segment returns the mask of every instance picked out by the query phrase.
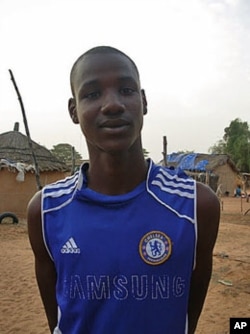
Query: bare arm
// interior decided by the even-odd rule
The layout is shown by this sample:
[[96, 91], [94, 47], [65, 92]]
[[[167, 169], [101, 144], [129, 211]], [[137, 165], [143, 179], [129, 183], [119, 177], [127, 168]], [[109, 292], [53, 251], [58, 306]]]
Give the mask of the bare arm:
[[41, 214], [41, 192], [38, 192], [32, 199], [29, 204], [28, 209], [28, 232], [31, 245], [35, 258], [35, 269], [36, 277], [41, 296], [44, 306], [50, 329], [51, 333], [52, 333], [57, 323], [57, 307], [55, 287], [56, 285], [56, 273], [53, 261], [50, 258], [44, 244], [43, 239], [42, 233]]
[[210, 279], [211, 278], [213, 257], [213, 250], [217, 236], [220, 217], [220, 204], [218, 198], [210, 188], [200, 183], [197, 183], [197, 207], [198, 235], [196, 259], [196, 265], [192, 275], [189, 300], [189, 327], [189, 334], [194, 333], [200, 316], [207, 292]]

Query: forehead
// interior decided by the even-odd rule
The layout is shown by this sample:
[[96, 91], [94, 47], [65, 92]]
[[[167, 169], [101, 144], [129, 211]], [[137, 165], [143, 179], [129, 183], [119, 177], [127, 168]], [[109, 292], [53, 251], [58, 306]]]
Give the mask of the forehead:
[[85, 82], [94, 81], [98, 81], [110, 77], [110, 76], [119, 78], [120, 77], [130, 77], [139, 83], [139, 76], [137, 71], [134, 65], [126, 56], [116, 53], [109, 53], [105, 54], [99, 53], [101, 54], [92, 54], [86, 55], [81, 59], [77, 65], [74, 77], [74, 86], [78, 86], [83, 84]]

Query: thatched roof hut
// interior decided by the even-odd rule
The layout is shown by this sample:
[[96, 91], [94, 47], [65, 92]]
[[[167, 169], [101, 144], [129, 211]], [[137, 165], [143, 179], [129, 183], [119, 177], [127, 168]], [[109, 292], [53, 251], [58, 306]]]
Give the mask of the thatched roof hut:
[[[26, 213], [26, 208], [29, 201], [38, 189], [35, 174], [35, 170], [33, 158], [29, 143], [28, 138], [17, 130], [0, 134], [0, 214], [4, 212], [12, 212], [20, 217], [25, 217]], [[44, 147], [32, 141], [32, 147], [36, 158], [39, 171], [40, 182], [42, 186], [56, 181], [63, 178], [69, 174], [69, 169], [65, 163], [60, 161], [48, 150]]]
[[[32, 169], [34, 163], [27, 136], [24, 135], [18, 131], [9, 131], [0, 135], [0, 159], [4, 159], [8, 161], [13, 164], [16, 163], [20, 163], [24, 164], [25, 168]], [[59, 161], [49, 150], [42, 146], [32, 141], [32, 147], [34, 151], [37, 161], [39, 169], [39, 172], [52, 171], [56, 171], [65, 172], [69, 170], [67, 166], [64, 162]]]
[[222, 195], [233, 195], [236, 187], [239, 182], [240, 182], [239, 171], [234, 163], [228, 155], [224, 154], [214, 154], [192, 153], [173, 153], [167, 156], [167, 163], [168, 167], [180, 168], [197, 180], [210, 185], [213, 190], [216, 191], [219, 189]]
[[234, 163], [231, 159], [227, 154], [215, 154], [193, 153], [173, 153], [167, 156], [167, 164], [175, 167], [179, 167], [185, 170], [200, 172], [213, 172], [220, 166], [227, 164], [237, 173], [239, 172]]

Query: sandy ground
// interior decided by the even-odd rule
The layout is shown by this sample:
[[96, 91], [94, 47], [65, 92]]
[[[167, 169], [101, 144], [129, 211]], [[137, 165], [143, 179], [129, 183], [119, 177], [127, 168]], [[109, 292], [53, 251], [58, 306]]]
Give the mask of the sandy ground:
[[[222, 214], [218, 239], [214, 251], [214, 268], [208, 294], [198, 326], [196, 334], [220, 334], [229, 333], [229, 317], [250, 317], [250, 212], [244, 214], [250, 207], [250, 203], [238, 198], [224, 198]], [[8, 220], [0, 224], [0, 241], [1, 245], [0, 262], [0, 333], [5, 334], [9, 333], [44, 334], [49, 332], [42, 304], [36, 284], [33, 266], [33, 256], [28, 239], [26, 222], [22, 221], [16, 225], [12, 225]]]

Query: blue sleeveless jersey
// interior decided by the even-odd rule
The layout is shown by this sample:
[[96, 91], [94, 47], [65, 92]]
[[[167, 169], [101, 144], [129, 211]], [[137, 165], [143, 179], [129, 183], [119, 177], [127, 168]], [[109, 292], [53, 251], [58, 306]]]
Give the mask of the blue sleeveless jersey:
[[88, 188], [85, 173], [87, 165], [83, 165], [80, 171], [73, 176], [45, 187], [42, 192], [42, 220], [45, 245], [55, 265], [57, 276], [56, 292], [58, 307], [58, 324], [53, 333], [74, 334], [160, 334], [164, 333], [175, 334], [184, 334], [187, 330], [187, 313], [190, 281], [194, 265], [196, 242], [196, 190], [195, 181], [179, 170], [173, 170], [156, 165], [150, 160], [147, 180], [125, 195], [109, 196], [98, 193]]

